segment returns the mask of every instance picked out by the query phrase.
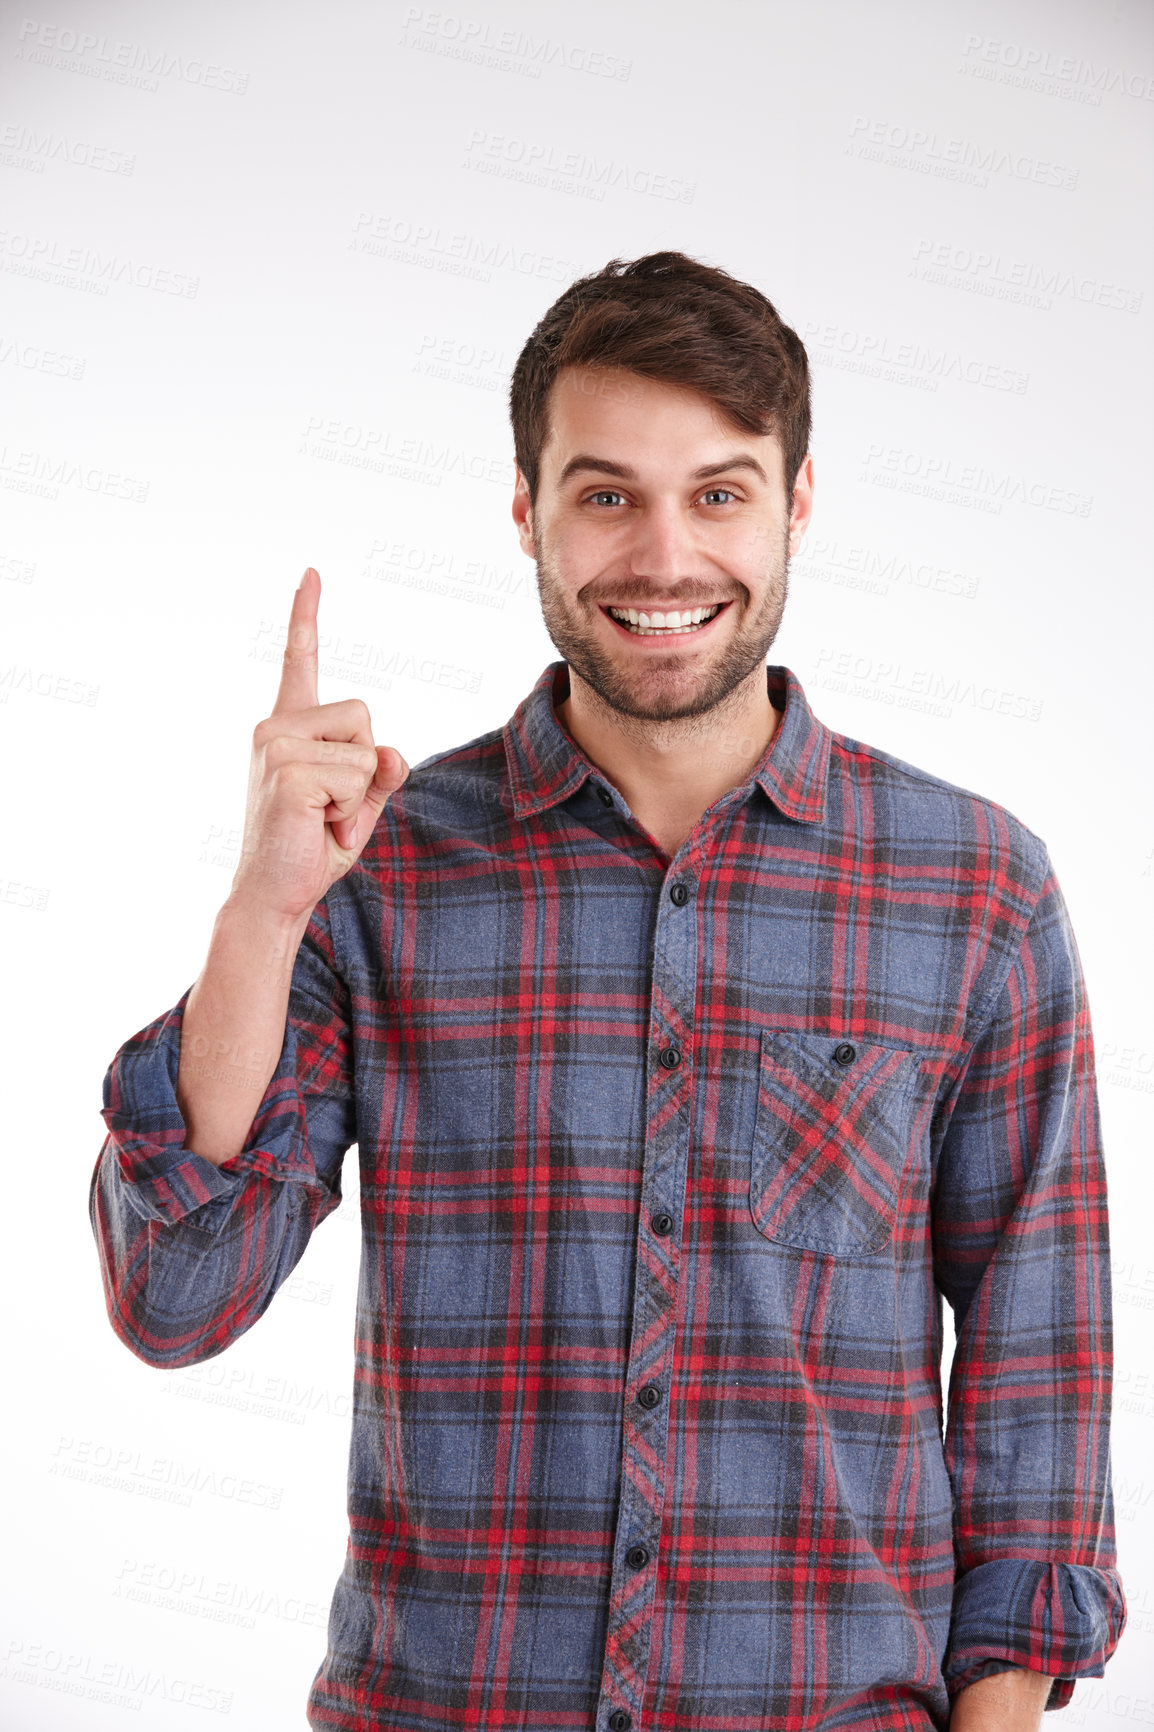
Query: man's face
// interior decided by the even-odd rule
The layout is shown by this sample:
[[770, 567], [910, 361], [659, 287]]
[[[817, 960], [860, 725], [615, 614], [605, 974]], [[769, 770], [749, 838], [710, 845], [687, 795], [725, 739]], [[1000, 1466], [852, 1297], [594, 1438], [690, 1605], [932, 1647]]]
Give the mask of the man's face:
[[[604, 702], [625, 716], [656, 721], [704, 714], [762, 666], [777, 632], [786, 598], [788, 561], [800, 543], [812, 509], [812, 461], [807, 457], [788, 503], [777, 437], [751, 435], [724, 420], [709, 399], [617, 368], [564, 368], [549, 393], [549, 435], [542, 454], [536, 506], [530, 507], [525, 480], [519, 472], [512, 510], [524, 551], [536, 560], [544, 622], [559, 653]], [[665, 616], [665, 628], [638, 630], [615, 612]], [[703, 608], [712, 615], [670, 630], [669, 613], [681, 616]]]

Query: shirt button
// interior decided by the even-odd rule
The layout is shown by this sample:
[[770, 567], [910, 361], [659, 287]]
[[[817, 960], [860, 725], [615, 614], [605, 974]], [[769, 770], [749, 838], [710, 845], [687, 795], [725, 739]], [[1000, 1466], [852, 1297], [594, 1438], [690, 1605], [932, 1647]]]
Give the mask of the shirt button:
[[639, 1393], [638, 1400], [641, 1406], [646, 1409], [654, 1409], [661, 1399], [661, 1390], [656, 1386], [651, 1384], [642, 1388]]
[[599, 799], [604, 806], [609, 807], [613, 805], [613, 799], [611, 793], [605, 788], [599, 786], [596, 791]]
[[638, 1545], [630, 1549], [626, 1555], [626, 1562], [632, 1570], [641, 1570], [649, 1562], [649, 1551], [643, 1546]]
[[610, 1732], [628, 1732], [631, 1725], [631, 1718], [628, 1712], [621, 1710], [616, 1710], [609, 1716], [608, 1725]]
[[670, 899], [678, 907], [682, 906], [689, 900], [689, 890], [683, 882], [677, 881], [670, 888]]
[[660, 1050], [659, 1057], [661, 1065], [668, 1070], [676, 1069], [681, 1064], [681, 1055], [680, 1050], [673, 1046], [668, 1046]]
[[657, 1236], [667, 1236], [672, 1232], [674, 1224], [672, 1217], [666, 1213], [657, 1213], [651, 1219], [651, 1229]]
[[848, 1066], [853, 1063], [857, 1056], [855, 1047], [847, 1042], [842, 1042], [834, 1049], [833, 1058], [839, 1065]]

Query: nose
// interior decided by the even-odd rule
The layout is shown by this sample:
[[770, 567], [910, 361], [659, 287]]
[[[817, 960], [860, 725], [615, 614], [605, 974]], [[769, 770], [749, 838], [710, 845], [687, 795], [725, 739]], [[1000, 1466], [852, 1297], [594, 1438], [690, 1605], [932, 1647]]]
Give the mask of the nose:
[[694, 525], [684, 507], [675, 499], [651, 501], [635, 514], [632, 540], [629, 549], [630, 575], [670, 582], [697, 575], [699, 562]]

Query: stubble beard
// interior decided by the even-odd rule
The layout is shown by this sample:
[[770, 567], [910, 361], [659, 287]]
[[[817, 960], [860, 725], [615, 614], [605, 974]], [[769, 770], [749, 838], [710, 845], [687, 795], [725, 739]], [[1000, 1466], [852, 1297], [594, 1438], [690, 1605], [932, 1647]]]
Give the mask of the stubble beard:
[[[764, 574], [763, 600], [755, 618], [744, 620], [716, 660], [708, 663], [689, 687], [677, 671], [687, 659], [673, 640], [667, 654], [646, 653], [643, 666], [626, 672], [593, 639], [594, 624], [585, 625], [582, 617], [583, 605], [598, 607], [596, 602], [572, 605], [555, 575], [548, 546], [538, 527], [536, 534], [538, 590], [544, 622], [549, 636], [562, 657], [609, 709], [636, 722], [665, 722], [701, 716], [722, 707], [733, 692], [764, 662], [778, 633], [787, 597], [789, 564], [787, 524], [777, 555]], [[666, 611], [697, 604], [671, 596], [661, 604]], [[733, 608], [741, 608], [747, 592], [732, 599]]]

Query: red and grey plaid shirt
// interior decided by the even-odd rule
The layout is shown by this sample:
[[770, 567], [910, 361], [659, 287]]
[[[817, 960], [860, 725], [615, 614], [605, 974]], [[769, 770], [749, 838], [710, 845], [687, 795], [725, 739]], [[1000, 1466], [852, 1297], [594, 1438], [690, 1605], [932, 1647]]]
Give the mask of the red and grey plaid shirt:
[[[1056, 1677], [1048, 1706], [1068, 1703], [1076, 1677], [1100, 1677], [1126, 1617], [1115, 1554], [1108, 1448], [1112, 1341], [1107, 1210], [1088, 1012], [1075, 941], [1044, 843], [1004, 809], [822, 725], [787, 668], [768, 668], [769, 693], [785, 717], [755, 771], [711, 806], [670, 862], [555, 717], [568, 669], [553, 662], [506, 726], [415, 766], [353, 870], [316, 905], [296, 962], [282, 1055], [242, 1153], [219, 1167], [187, 1150], [175, 1090], [185, 997], [119, 1048], [105, 1080], [106, 1139], [92, 1183], [91, 1210], [113, 1328], [150, 1365], [180, 1367], [219, 1354], [262, 1314], [341, 1195], [342, 1155], [359, 1145], [363, 1233], [348, 1504], [351, 1538], [307, 1712], [313, 1728], [643, 1729], [647, 1732], [944, 1728], [955, 1691], [987, 1671], [1025, 1665]], [[957, 1340], [944, 1415], [940, 1381], [944, 1294]]]

